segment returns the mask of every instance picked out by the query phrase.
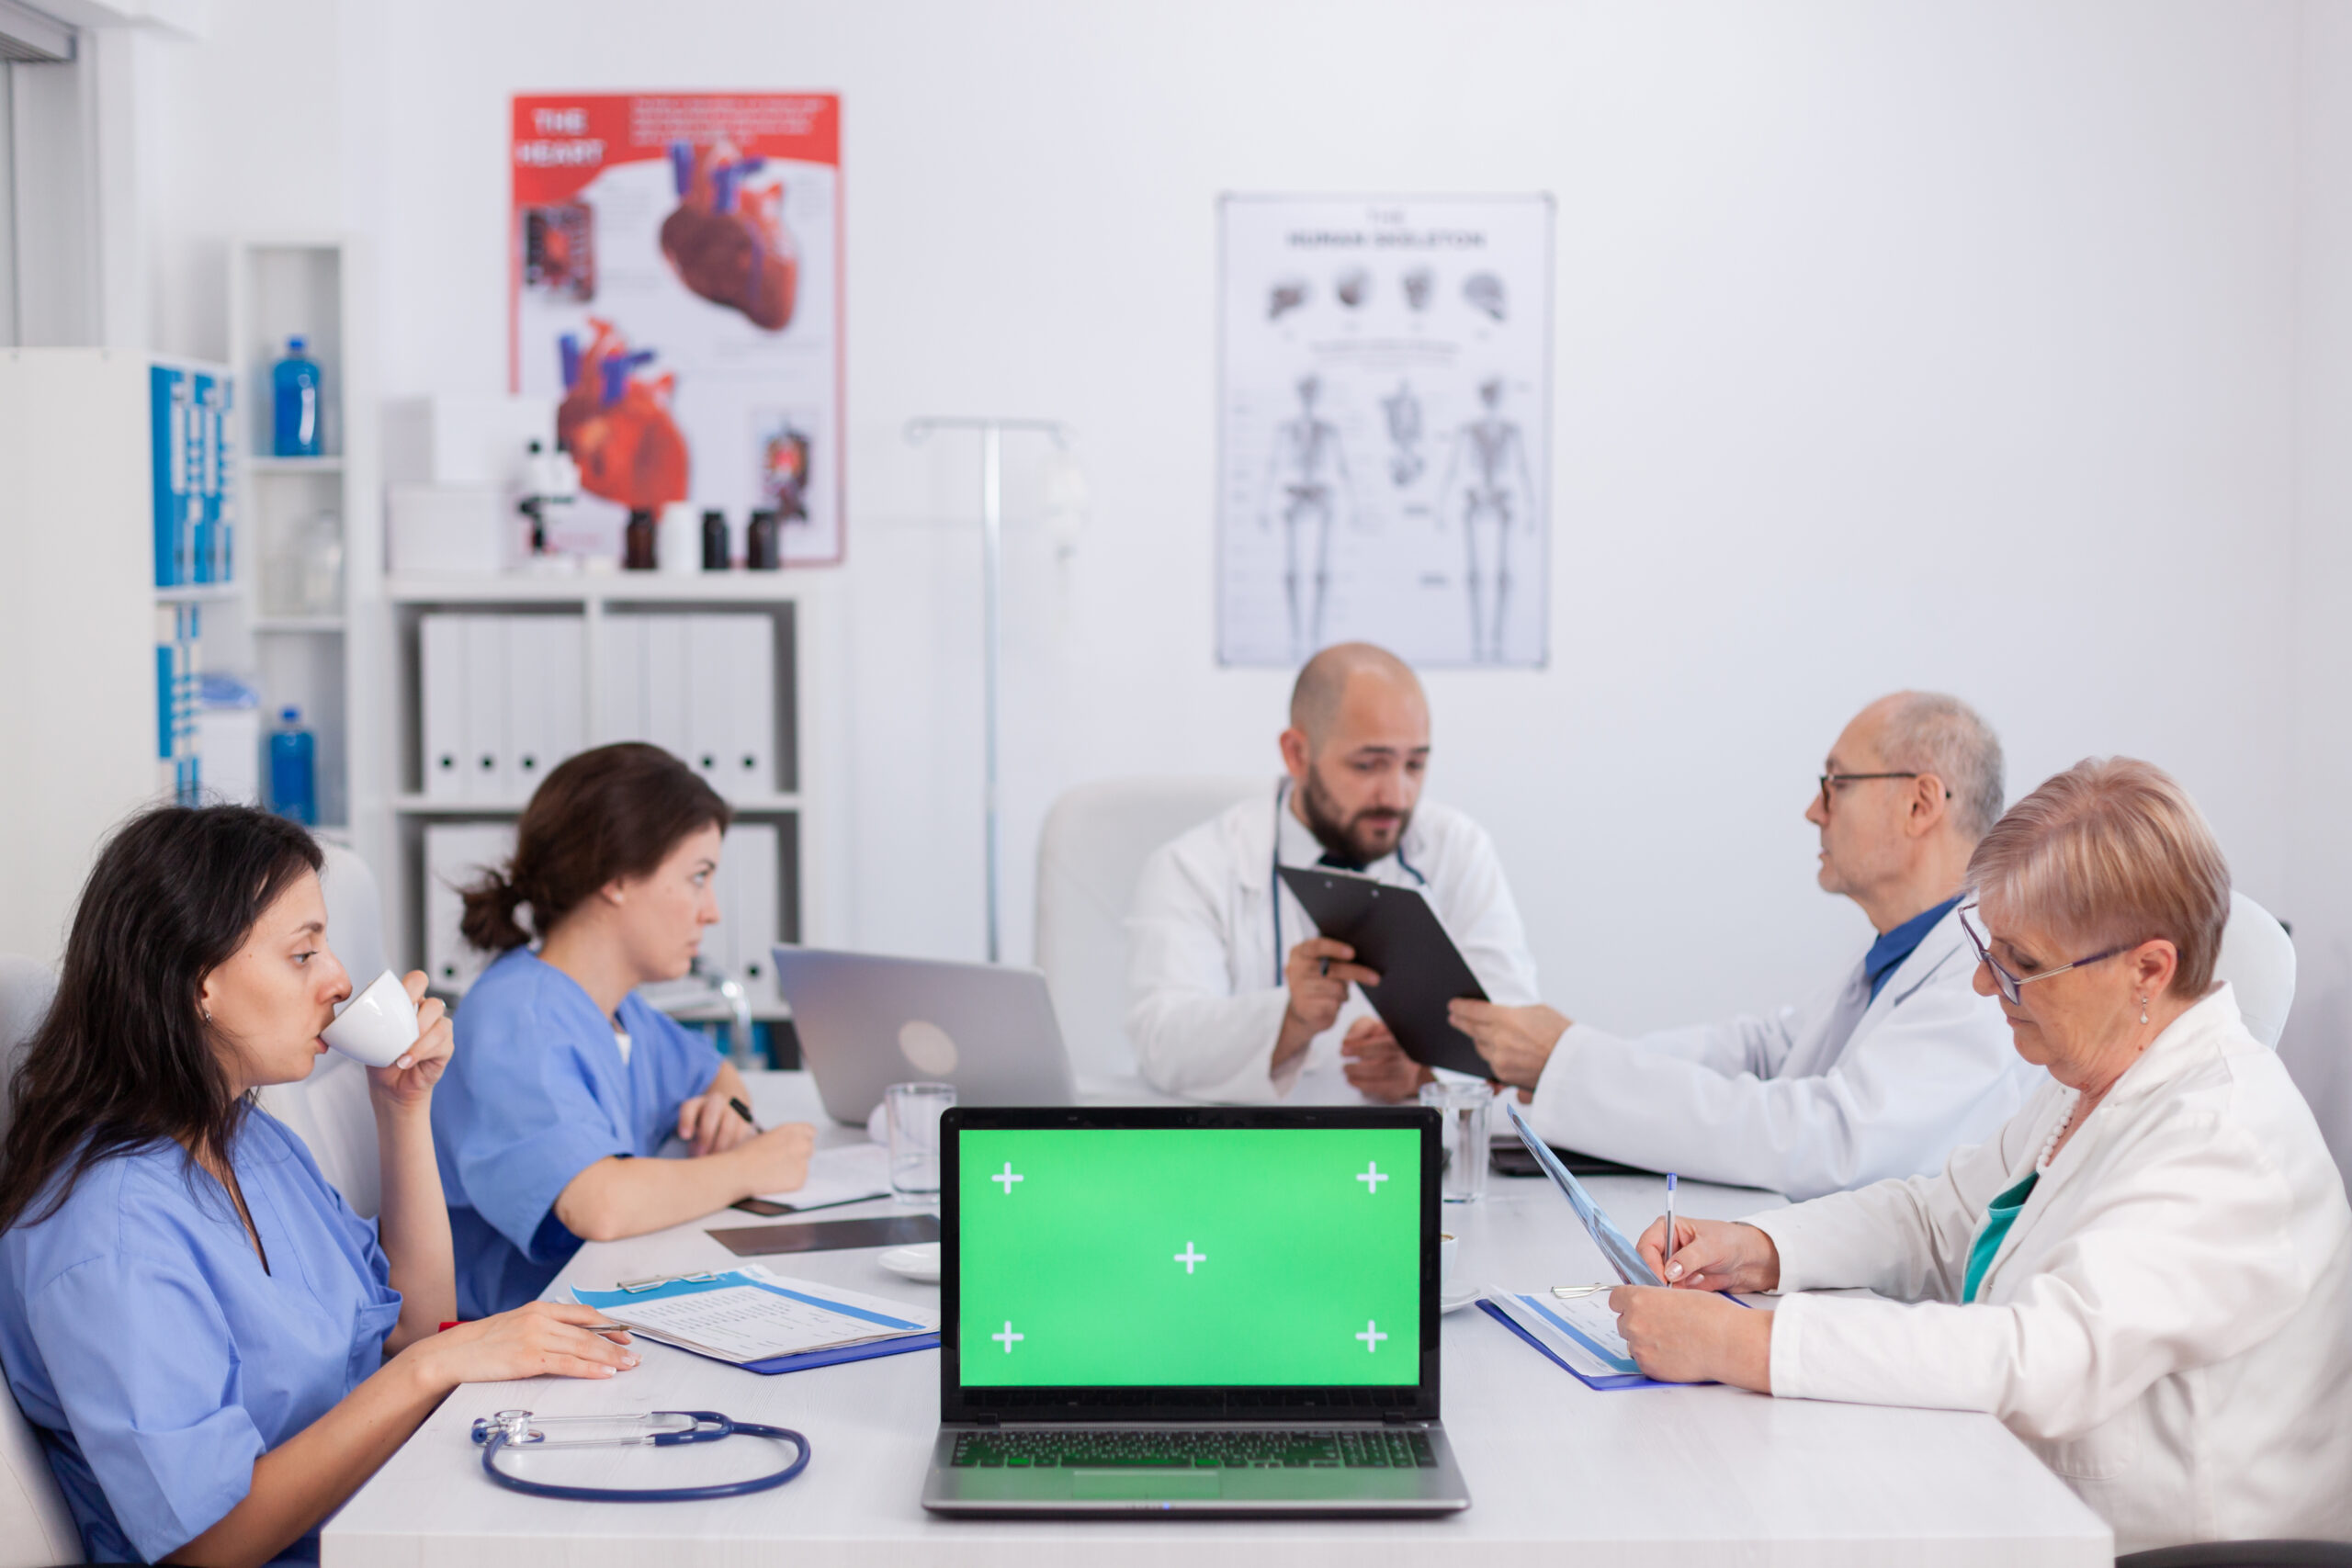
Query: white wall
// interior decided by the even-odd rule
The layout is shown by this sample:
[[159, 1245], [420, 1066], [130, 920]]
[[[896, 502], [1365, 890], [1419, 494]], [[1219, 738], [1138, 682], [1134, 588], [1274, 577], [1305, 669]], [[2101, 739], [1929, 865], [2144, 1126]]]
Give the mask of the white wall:
[[[1812, 834], [1798, 818], [1826, 746], [1854, 706], [1903, 683], [1952, 688], [1979, 704], [2009, 742], [2013, 793], [2089, 752], [2135, 752], [2178, 773], [2216, 822], [2243, 887], [2291, 919], [2329, 898], [2346, 906], [2327, 939], [2352, 952], [2352, 897], [2305, 872], [2294, 763], [2336, 732], [2294, 720], [2296, 669], [2334, 580], [2297, 576], [2313, 548], [2312, 366], [2299, 355], [2298, 276], [2313, 256], [2298, 106], [2315, 92], [2296, 4], [1685, 5], [1093, 3], [409, 0], [399, 7], [227, 0], [175, 82], [180, 181], [153, 235], [170, 273], [156, 311], [168, 344], [205, 352], [223, 236], [289, 222], [354, 222], [378, 240], [386, 394], [495, 391], [504, 377], [507, 96], [553, 88], [832, 87], [845, 94], [851, 637], [853, 942], [967, 956], [980, 945], [976, 551], [970, 447], [909, 450], [898, 432], [910, 414], [988, 410], [1073, 421], [1093, 501], [1080, 551], [1058, 562], [1035, 526], [1015, 529], [1008, 636], [1009, 929], [1025, 953], [1035, 826], [1061, 787], [1116, 772], [1270, 770], [1286, 676], [1216, 669], [1212, 651], [1215, 197], [1223, 190], [1552, 190], [1559, 199], [1553, 666], [1544, 672], [1437, 675], [1437, 790], [1487, 821], [1508, 856], [1551, 996], [1577, 1015], [1628, 1027], [1772, 1000], [1843, 965], [1867, 931], [1856, 911], [1811, 889]], [[1035, 458], [1020, 459], [1014, 502], [1035, 508]], [[2352, 341], [2333, 360], [2341, 408]]]
[[2346, 724], [2346, 680], [2352, 668], [2352, 8], [2315, 5], [2304, 20], [2300, 199], [2298, 502], [2292, 564], [2295, 596], [2289, 664], [2293, 682], [2289, 767], [2292, 837], [2284, 895], [2294, 914], [2300, 970], [2297, 1005], [2281, 1051], [2330, 1134], [2340, 1165], [2352, 1166], [2352, 728]]

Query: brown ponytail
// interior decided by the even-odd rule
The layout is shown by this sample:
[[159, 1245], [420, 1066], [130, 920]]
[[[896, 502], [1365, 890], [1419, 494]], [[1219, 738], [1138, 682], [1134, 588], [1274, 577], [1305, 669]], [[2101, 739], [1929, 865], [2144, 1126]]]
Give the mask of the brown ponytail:
[[[481, 879], [462, 890], [461, 934], [474, 948], [500, 953], [549, 934], [572, 909], [616, 878], [649, 874], [685, 838], [714, 823], [723, 831], [731, 824], [731, 808], [705, 781], [668, 750], [642, 742], [621, 742], [577, 753], [544, 779], [519, 819], [514, 853], [503, 868], [488, 870]], [[530, 908], [527, 932], [519, 912], [526, 904]]]

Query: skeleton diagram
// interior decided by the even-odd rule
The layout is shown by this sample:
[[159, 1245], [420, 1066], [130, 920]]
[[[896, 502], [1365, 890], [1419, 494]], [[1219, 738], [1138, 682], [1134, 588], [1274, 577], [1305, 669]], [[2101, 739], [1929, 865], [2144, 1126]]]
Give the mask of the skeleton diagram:
[[[1505, 629], [1512, 579], [1509, 546], [1514, 524], [1514, 506], [1524, 512], [1527, 530], [1532, 535], [1538, 523], [1520, 425], [1500, 416], [1503, 382], [1491, 378], [1478, 387], [1485, 413], [1457, 429], [1441, 491], [1440, 527], [1459, 479], [1474, 663], [1503, 661]], [[1482, 536], [1490, 542], [1490, 551], [1481, 553]]]
[[1423, 433], [1422, 405], [1408, 382], [1399, 380], [1396, 392], [1381, 400], [1392, 448], [1388, 464], [1394, 486], [1400, 489], [1409, 486], [1419, 477], [1427, 464], [1419, 447]]
[[[1285, 548], [1284, 583], [1294, 657], [1301, 660], [1319, 646], [1329, 581], [1329, 547], [1333, 520], [1351, 489], [1337, 426], [1317, 415], [1317, 405], [1321, 390], [1319, 378], [1309, 374], [1297, 383], [1298, 416], [1276, 425], [1266, 485], [1267, 506], [1261, 513], [1261, 528], [1271, 529], [1277, 510], [1283, 526]], [[1311, 522], [1314, 531], [1311, 601], [1302, 605], [1299, 534]]]

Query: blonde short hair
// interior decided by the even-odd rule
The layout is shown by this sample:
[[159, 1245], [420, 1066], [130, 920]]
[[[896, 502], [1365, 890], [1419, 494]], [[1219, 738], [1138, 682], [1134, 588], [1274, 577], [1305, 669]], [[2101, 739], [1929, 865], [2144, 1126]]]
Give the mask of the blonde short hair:
[[2129, 758], [2087, 759], [2048, 780], [2012, 807], [1980, 841], [1968, 865], [1968, 881], [1979, 897], [2088, 952], [2167, 939], [2178, 952], [2172, 993], [2195, 999], [2208, 990], [2230, 908], [2231, 877], [2220, 847], [2195, 804], [2175, 780], [2151, 763]]

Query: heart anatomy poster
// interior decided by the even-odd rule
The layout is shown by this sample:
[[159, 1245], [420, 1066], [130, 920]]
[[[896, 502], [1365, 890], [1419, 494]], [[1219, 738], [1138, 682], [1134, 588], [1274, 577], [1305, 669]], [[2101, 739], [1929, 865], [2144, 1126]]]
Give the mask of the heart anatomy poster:
[[1235, 197], [1221, 201], [1219, 543], [1219, 655], [1225, 664], [1293, 666], [1333, 641], [1372, 640], [1422, 666], [1542, 666], [1547, 654], [1553, 203], [1548, 196], [1483, 197]]
[[725, 511], [739, 557], [752, 512], [775, 512], [786, 564], [838, 561], [842, 547], [840, 98], [823, 94], [519, 95], [512, 102], [511, 388], [558, 398], [557, 434], [580, 465], [583, 492], [575, 527], [616, 533], [628, 512], [684, 502]]

